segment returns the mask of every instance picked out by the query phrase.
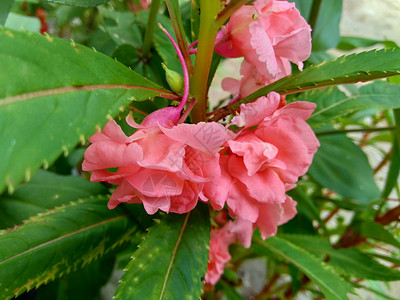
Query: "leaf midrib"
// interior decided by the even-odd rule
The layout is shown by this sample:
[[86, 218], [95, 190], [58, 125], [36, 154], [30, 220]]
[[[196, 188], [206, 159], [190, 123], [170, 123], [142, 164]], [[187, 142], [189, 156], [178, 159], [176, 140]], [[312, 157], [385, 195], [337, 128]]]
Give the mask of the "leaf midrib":
[[167, 270], [166, 275], [165, 275], [161, 291], [159, 298], [160, 300], [162, 299], [166, 289], [166, 286], [170, 276], [170, 274], [172, 267], [176, 254], [179, 245], [182, 239], [183, 234], [185, 230], [191, 213], [190, 212], [186, 214], [185, 219], [182, 225], [182, 227], [179, 234], [173, 250]]
[[127, 85], [117, 84], [92, 84], [94, 85], [72, 86], [62, 87], [32, 92], [25, 93], [8, 97], [6, 98], [0, 99], [0, 107], [37, 98], [42, 97], [57, 95], [78, 91], [90, 91], [102, 89], [144, 89], [159, 92], [162, 97], [169, 99], [178, 99], [179, 97], [166, 90], [140, 86]]
[[17, 258], [34, 251], [43, 247], [59, 241], [63, 239], [80, 233], [98, 226], [112, 222], [121, 219], [126, 218], [131, 215], [129, 214], [126, 214], [118, 216], [87, 226], [82, 228], [66, 234], [41, 244], [10, 257], [0, 262], [0, 266], [5, 263]]

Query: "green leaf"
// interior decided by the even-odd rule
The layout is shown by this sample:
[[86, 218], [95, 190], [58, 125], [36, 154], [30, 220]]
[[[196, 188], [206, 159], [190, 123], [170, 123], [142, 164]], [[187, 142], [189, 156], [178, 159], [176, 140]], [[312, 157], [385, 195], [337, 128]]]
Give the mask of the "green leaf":
[[45, 0], [45, 1], [53, 3], [57, 3], [59, 4], [75, 6], [88, 7], [97, 6], [108, 2], [111, 0]]
[[78, 269], [106, 254], [116, 247], [129, 240], [131, 235], [139, 228], [130, 220], [130, 216], [121, 208], [117, 208], [111, 211], [106, 206], [107, 198], [97, 197], [77, 201], [65, 206], [61, 206], [31, 218], [21, 225], [5, 231], [0, 231], [0, 298], [8, 299], [25, 291], [41, 285]]
[[232, 285], [222, 280], [218, 282], [218, 285], [221, 286], [227, 300], [243, 300], [246, 299], [242, 297], [236, 290]]
[[144, 241], [139, 245], [139, 249], [133, 254], [131, 262], [127, 265], [125, 274], [121, 277], [121, 283], [114, 294], [115, 299], [193, 299], [199, 299], [203, 285], [201, 279], [205, 274], [207, 266], [210, 232], [208, 209], [206, 205], [199, 205], [196, 209], [185, 215], [169, 214], [151, 228]]
[[400, 171], [400, 151], [399, 147], [400, 143], [400, 109], [394, 109], [393, 112], [395, 121], [396, 129], [393, 139], [392, 148], [392, 156], [390, 162], [390, 166], [387, 175], [385, 185], [383, 189], [381, 197], [386, 199], [390, 194], [393, 189], [398, 183], [398, 179]]
[[275, 236], [263, 241], [257, 239], [253, 240], [253, 244], [252, 248], [262, 253], [266, 251], [271, 251], [275, 254], [281, 257], [286, 261], [296, 266], [316, 284], [317, 284], [324, 294], [327, 300], [343, 300], [348, 299], [347, 295], [352, 292], [352, 286], [341, 278], [335, 271], [324, 262], [318, 259], [312, 254], [289, 241], [280, 237]]
[[13, 5], [14, 1], [15, 0], [3, 0], [1, 1], [0, 2], [0, 25], [4, 25], [7, 19], [9, 13]]
[[40, 31], [41, 25], [39, 19], [35, 17], [26, 16], [13, 13], [10, 13], [4, 26], [11, 29], [22, 31], [29, 31], [39, 33]]
[[288, 94], [316, 88], [341, 84], [373, 80], [379, 78], [383, 78], [400, 74], [400, 49], [391, 49], [389, 50], [375, 50], [347, 55], [316, 65], [310, 66], [302, 71], [283, 78], [259, 90], [240, 101], [241, 104], [267, 94], [273, 90], [282, 94]]
[[5, 146], [0, 147], [0, 193], [4, 190], [6, 183], [12, 193], [15, 186], [26, 177], [27, 180], [42, 164], [46, 167], [62, 153], [67, 154], [79, 141], [83, 142], [107, 121], [119, 113], [133, 100], [141, 101], [162, 94], [170, 92], [147, 80], [123, 65], [102, 54], [77, 44], [52, 37], [0, 28], [0, 66], [0, 85], [4, 87], [0, 91], [0, 139]]
[[324, 50], [336, 47], [340, 39], [339, 25], [342, 13], [342, 0], [337, 0], [333, 1], [329, 0], [322, 0], [322, 1], [315, 27], [313, 30], [313, 37], [312, 42], [313, 50]]
[[373, 46], [377, 44], [382, 44], [387, 48], [393, 48], [398, 47], [396, 43], [392, 41], [383, 41], [377, 40], [358, 37], [341, 37], [340, 40], [339, 44], [337, 45], [337, 49], [347, 51], [362, 47], [369, 47]]
[[400, 86], [397, 84], [388, 83], [388, 82], [377, 81], [362, 87], [354, 92], [350, 95], [347, 95], [335, 87], [328, 88], [327, 90], [323, 91], [316, 90], [303, 93], [295, 100], [308, 101], [313, 102], [317, 104], [317, 108], [307, 121], [313, 128], [317, 128], [348, 114], [353, 113], [372, 108], [383, 109], [391, 109], [400, 107], [400, 103], [397, 96], [400, 92]]
[[303, 235], [293, 235], [285, 234], [279, 236], [302, 248], [318, 257], [324, 258], [327, 255], [328, 264], [335, 268], [336, 271], [343, 275], [352, 276], [359, 278], [384, 281], [400, 280], [400, 272], [385, 266], [379, 263], [368, 255], [353, 247], [345, 249], [334, 249], [328, 240], [320, 237]]
[[107, 255], [108, 257], [92, 263], [77, 271], [66, 275], [59, 279], [45, 285], [38, 289], [35, 300], [68, 300], [72, 299], [74, 300], [101, 299], [101, 287], [106, 284], [106, 283], [109, 278], [114, 266], [115, 259], [112, 255]]
[[283, 78], [268, 85], [260, 89], [243, 99], [228, 107], [224, 107], [215, 113], [213, 119], [219, 119], [233, 113], [238, 110], [241, 104], [253, 101], [273, 91], [285, 95], [328, 86], [368, 81], [380, 78], [384, 78], [400, 74], [400, 49], [393, 49], [389, 50], [375, 50], [342, 56], [338, 58], [305, 68], [302, 72], [298, 72]]
[[[342, 0], [333, 1], [329, 0], [321, 0], [320, 5], [312, 33], [312, 37], [313, 51], [318, 50], [324, 50], [335, 47], [338, 43], [340, 38], [339, 25], [342, 12]], [[289, 2], [295, 2], [297, 8], [305, 19], [310, 23], [310, 19], [316, 17], [311, 15], [312, 5], [319, 1], [305, 0], [293, 0]]]
[[0, 197], [0, 228], [6, 228], [11, 227], [36, 214], [45, 212], [47, 210], [68, 203], [77, 199], [106, 193], [107, 189], [99, 183], [90, 183], [81, 177], [73, 176], [62, 176], [43, 170], [39, 170], [30, 182], [26, 184], [19, 185], [12, 196], [8, 196]]
[[309, 169], [309, 174], [321, 185], [332, 190], [341, 195], [348, 198], [352, 198], [363, 204], [366, 204], [380, 197], [380, 192], [375, 182], [373, 175], [373, 171], [369, 164], [366, 156], [359, 147], [343, 134], [336, 134], [332, 135], [326, 135], [318, 137], [321, 145], [314, 157], [313, 162]]
[[365, 237], [375, 239], [375, 240], [384, 242], [394, 246], [398, 248], [400, 248], [400, 242], [386, 229], [380, 224], [372, 221], [362, 220], [361, 220], [354, 225], [355, 230]]

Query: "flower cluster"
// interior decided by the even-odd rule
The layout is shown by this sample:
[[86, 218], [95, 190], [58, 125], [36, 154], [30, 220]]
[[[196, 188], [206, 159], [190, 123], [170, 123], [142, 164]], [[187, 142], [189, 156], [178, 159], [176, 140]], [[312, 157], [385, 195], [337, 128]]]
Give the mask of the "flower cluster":
[[[87, 148], [82, 170], [92, 171], [91, 181], [105, 181], [117, 186], [107, 206], [111, 209], [122, 203], [142, 203], [149, 214], [153, 214], [159, 210], [169, 213], [187, 213], [197, 205], [198, 200], [209, 202], [215, 210], [227, 212], [231, 220], [226, 219], [211, 231], [210, 256], [206, 278], [206, 283], [215, 284], [223, 273], [224, 265], [230, 260], [229, 245], [236, 241], [249, 248], [254, 230], [258, 229], [264, 239], [276, 234], [278, 226], [287, 222], [296, 215], [296, 202], [286, 194], [307, 171], [320, 144], [306, 122], [316, 105], [308, 102], [294, 102], [286, 105], [278, 93], [272, 92], [252, 103], [242, 104], [239, 113], [225, 126], [216, 122], [202, 122], [195, 124], [181, 123], [184, 118], [180, 116], [189, 95], [188, 75], [180, 49], [173, 42], [183, 67], [185, 85], [181, 102], [178, 107], [168, 107], [152, 112], [140, 125], [135, 123], [131, 115], [127, 116], [127, 123], [138, 130], [128, 137], [115, 121], [109, 121], [101, 132], [97, 132], [89, 140], [92, 144]], [[254, 4], [243, 6], [233, 14], [226, 26], [218, 34], [215, 50], [226, 57], [244, 57], [241, 69], [242, 78], [239, 85], [228, 77], [222, 85], [233, 92], [238, 100], [273, 81], [291, 73], [290, 62], [296, 63], [301, 70], [303, 62], [311, 53], [310, 28], [295, 8], [293, 3], [273, 0], [256, 0]]]

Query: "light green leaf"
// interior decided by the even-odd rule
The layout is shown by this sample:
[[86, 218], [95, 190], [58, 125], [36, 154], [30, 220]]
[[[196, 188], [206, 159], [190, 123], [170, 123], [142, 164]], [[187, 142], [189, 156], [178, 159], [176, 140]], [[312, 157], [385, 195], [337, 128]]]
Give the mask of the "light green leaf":
[[0, 89], [0, 193], [7, 184], [11, 192], [26, 176], [27, 180], [42, 164], [46, 167], [62, 153], [67, 154], [79, 141], [83, 142], [105, 123], [119, 113], [133, 100], [141, 101], [157, 95], [169, 92], [139, 75], [123, 65], [93, 50], [77, 44], [52, 37], [0, 28], [0, 85], [5, 88]]
[[39, 19], [35, 17], [26, 16], [13, 13], [10, 13], [4, 26], [11, 29], [23, 31], [29, 31], [39, 33], [40, 31], [41, 25]]
[[293, 235], [285, 234], [279, 236], [302, 248], [318, 257], [325, 258], [328, 260], [328, 264], [335, 268], [336, 271], [345, 276], [353, 276], [358, 278], [376, 280], [385, 281], [400, 280], [400, 272], [385, 266], [379, 263], [368, 255], [353, 247], [345, 249], [334, 249], [328, 240], [320, 237], [303, 235]]
[[109, 0], [44, 0], [48, 2], [61, 4], [75, 6], [88, 7], [97, 6], [105, 3], [111, 1]]
[[15, 0], [3, 0], [1, 1], [0, 2], [0, 25], [4, 25], [7, 19], [9, 13], [13, 5], [14, 1]]
[[15, 295], [19, 295], [23, 292], [39, 286], [70, 272], [78, 269], [106, 254], [116, 247], [129, 240], [132, 234], [139, 229], [130, 219], [130, 215], [121, 208], [117, 208], [111, 211], [106, 206], [107, 198], [97, 197], [77, 201], [65, 206], [61, 206], [31, 218], [21, 225], [8, 230], [0, 231], [0, 298], [9, 299]]
[[317, 104], [317, 108], [307, 121], [313, 128], [317, 128], [348, 114], [365, 110], [372, 108], [383, 109], [391, 109], [400, 107], [400, 103], [398, 100], [398, 95], [400, 92], [400, 85], [381, 81], [376, 81], [357, 90], [350, 95], [347, 95], [334, 86], [324, 91], [320, 91], [316, 90], [303, 93], [295, 100], [308, 101], [313, 102]]
[[263, 241], [257, 239], [253, 240], [253, 249], [261, 253], [271, 251], [275, 254], [281, 257], [286, 261], [291, 263], [301, 270], [306, 275], [319, 287], [326, 297], [327, 300], [343, 300], [348, 299], [348, 294], [353, 292], [352, 286], [341, 278], [336, 272], [323, 261], [318, 259], [309, 252], [301, 248], [295, 244], [283, 238], [275, 236]]
[[308, 173], [321, 185], [332, 190], [345, 197], [354, 199], [363, 204], [367, 204], [374, 200], [379, 199], [380, 193], [373, 176], [373, 171], [369, 164], [366, 156], [359, 147], [343, 134], [334, 134], [330, 135], [317, 136], [321, 145], [314, 157], [313, 162], [309, 169]]
[[152, 227], [137, 251], [133, 254], [131, 262], [127, 265], [125, 274], [121, 277], [121, 282], [115, 294], [115, 299], [146, 299], [150, 300], [157, 299], [199, 299], [203, 285], [201, 279], [205, 274], [207, 266], [210, 232], [209, 218], [207, 206], [201, 205], [186, 215], [170, 214]]
[[43, 170], [39, 170], [29, 183], [25, 184], [19, 185], [13, 195], [0, 197], [0, 228], [6, 228], [11, 227], [36, 214], [45, 212], [47, 210], [70, 202], [80, 198], [86, 198], [92, 196], [106, 193], [107, 189], [99, 183], [92, 183], [87, 181], [81, 177], [73, 176], [65, 176], [59, 175]]

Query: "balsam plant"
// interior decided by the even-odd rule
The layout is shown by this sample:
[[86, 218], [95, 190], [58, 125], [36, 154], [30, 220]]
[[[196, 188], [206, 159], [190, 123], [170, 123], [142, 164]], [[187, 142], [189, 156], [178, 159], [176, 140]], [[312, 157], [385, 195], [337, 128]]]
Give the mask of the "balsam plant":
[[[301, 293], [311, 299], [348, 299], [362, 289], [375, 294], [378, 299], [392, 299], [387, 290], [387, 282], [400, 280], [399, 240], [400, 100], [400, 51], [394, 42], [339, 36], [342, 1], [214, 0], [125, 0], [2, 0], [0, 9], [0, 299], [101, 299], [101, 289], [118, 269], [124, 271], [114, 295], [115, 299], [269, 299], [293, 299]], [[235, 79], [225, 78], [222, 86], [233, 94], [220, 102], [209, 90], [215, 76], [232, 57], [244, 57]], [[238, 270], [247, 260], [256, 258], [266, 271], [263, 288], [245, 293], [245, 283]], [[370, 162], [365, 152], [372, 149], [379, 153], [377, 162]], [[335, 58], [328, 49], [355, 52]], [[378, 46], [379, 50], [360, 51], [358, 47]]]

